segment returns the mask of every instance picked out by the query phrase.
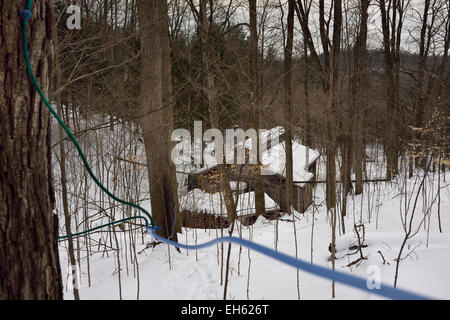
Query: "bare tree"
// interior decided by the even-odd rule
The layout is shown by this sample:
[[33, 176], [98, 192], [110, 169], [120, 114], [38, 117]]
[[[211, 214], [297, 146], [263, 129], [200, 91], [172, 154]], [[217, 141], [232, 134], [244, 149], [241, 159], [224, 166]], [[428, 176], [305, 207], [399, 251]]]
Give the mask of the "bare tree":
[[[335, 248], [336, 232], [336, 165], [337, 143], [336, 139], [337, 135], [337, 112], [338, 108], [337, 93], [337, 88], [339, 76], [338, 69], [341, 40], [342, 16], [342, 0], [337, 0], [332, 3], [333, 15], [333, 25], [332, 40], [329, 36], [329, 22], [331, 18], [331, 12], [327, 19], [325, 8], [325, 1], [319, 1], [319, 26], [321, 43], [325, 62], [322, 63], [316, 50], [308, 22], [309, 22], [308, 16], [309, 12], [301, 0], [297, 0], [296, 12], [301, 26], [304, 40], [308, 45], [309, 50], [314, 63], [321, 76], [322, 85], [327, 98], [327, 110], [328, 114], [326, 122], [327, 130], [326, 161], [326, 197], [327, 207], [332, 213], [332, 248]], [[332, 250], [332, 267], [335, 268], [335, 250]], [[335, 297], [334, 285], [333, 281], [332, 292], [332, 296]]]
[[385, 144], [387, 164], [387, 180], [398, 174], [398, 158], [401, 147], [400, 136], [401, 119], [400, 86], [400, 49], [403, 24], [406, 16], [405, 12], [409, 5], [409, 0], [391, 0], [387, 4], [385, 0], [379, 0], [379, 5], [381, 17], [383, 41], [384, 65], [386, 96], [386, 104], [387, 126], [385, 130]]
[[[256, 0], [249, 0], [250, 33], [250, 66], [251, 64], [250, 79], [251, 82], [250, 87], [251, 88], [250, 97], [252, 126], [258, 133], [260, 126], [260, 85], [259, 64], [257, 22], [257, 11]], [[261, 176], [259, 166], [254, 171], [255, 207], [256, 213], [257, 215], [265, 213], [264, 182]], [[261, 164], [260, 159], [259, 160], [258, 164]]]
[[352, 81], [354, 93], [353, 107], [353, 111], [356, 115], [354, 130], [354, 151], [355, 165], [354, 163], [356, 181], [355, 186], [355, 194], [361, 194], [363, 190], [362, 182], [363, 178], [363, 164], [365, 152], [364, 141], [364, 116], [367, 110], [367, 85], [368, 87], [367, 49], [368, 9], [370, 4], [370, 0], [360, 0], [359, 10], [360, 12], [360, 18], [359, 29], [354, 49], [354, 77]]

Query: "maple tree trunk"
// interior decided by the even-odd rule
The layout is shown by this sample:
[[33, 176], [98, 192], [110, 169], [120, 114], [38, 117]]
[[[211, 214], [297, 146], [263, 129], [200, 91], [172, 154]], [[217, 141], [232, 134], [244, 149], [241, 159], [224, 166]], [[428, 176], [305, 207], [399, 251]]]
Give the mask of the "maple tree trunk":
[[[58, 217], [52, 213], [55, 203], [51, 169], [50, 119], [49, 113], [28, 78], [20, 40], [22, 30], [17, 12], [24, 7], [24, 3], [19, 4], [15, 1], [1, 1], [0, 6], [0, 83], [2, 88], [0, 92], [0, 299], [62, 299], [63, 295], [57, 240], [58, 228]], [[33, 5], [33, 17], [28, 26], [31, 65], [45, 94], [49, 92], [53, 58], [52, 25], [54, 21], [50, 0], [42, 0]]]
[[169, 52], [165, 25], [168, 19], [163, 14], [168, 10], [162, 6], [167, 6], [166, 0], [149, 1], [141, 0], [139, 4], [139, 18], [141, 45], [141, 101], [142, 111], [141, 124], [145, 146], [150, 188], [152, 215], [157, 226], [162, 228], [158, 233], [162, 236], [177, 241], [177, 232], [181, 232], [178, 214], [175, 218], [177, 205], [176, 192], [176, 181], [174, 167], [170, 157], [170, 136], [173, 125], [172, 112], [172, 105], [163, 98], [172, 95], [167, 85], [170, 80], [168, 57]]

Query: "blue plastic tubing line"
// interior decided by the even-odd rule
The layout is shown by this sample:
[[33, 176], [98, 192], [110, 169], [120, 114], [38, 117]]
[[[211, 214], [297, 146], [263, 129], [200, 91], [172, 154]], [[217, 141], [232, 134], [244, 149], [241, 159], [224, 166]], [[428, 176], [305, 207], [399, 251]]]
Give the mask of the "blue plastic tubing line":
[[429, 298], [384, 284], [381, 284], [380, 289], [369, 289], [367, 285], [367, 280], [359, 277], [342, 272], [333, 270], [301, 260], [253, 242], [240, 238], [228, 236], [214, 239], [214, 240], [198, 245], [187, 245], [178, 243], [167, 239], [157, 234], [157, 228], [145, 227], [148, 232], [156, 239], [169, 245], [183, 249], [190, 250], [197, 250], [209, 247], [219, 243], [226, 242], [238, 244], [267, 256], [288, 265], [312, 274], [356, 288], [391, 299], [398, 300], [428, 300]]

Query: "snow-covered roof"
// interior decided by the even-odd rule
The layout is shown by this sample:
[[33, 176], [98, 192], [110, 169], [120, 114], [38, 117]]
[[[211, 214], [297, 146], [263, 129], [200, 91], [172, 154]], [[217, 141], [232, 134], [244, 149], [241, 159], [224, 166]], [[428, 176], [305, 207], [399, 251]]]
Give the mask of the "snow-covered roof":
[[[284, 127], [278, 126], [268, 130], [261, 130], [259, 134], [259, 139], [260, 143], [265, 143], [267, 146], [267, 142], [273, 140], [275, 145], [281, 140], [281, 136], [285, 133]], [[213, 168], [218, 164], [215, 158], [210, 158], [208, 159], [203, 159], [204, 163], [202, 167], [197, 169], [192, 172], [194, 173], [201, 173]], [[206, 154], [210, 154], [214, 150], [215, 146], [214, 142], [206, 142], [205, 145], [205, 150], [204, 150]], [[245, 148], [249, 150], [252, 146], [252, 138], [248, 137], [244, 142]], [[235, 144], [235, 148], [242, 147], [242, 142]]]
[[[266, 143], [270, 141], [274, 141], [274, 144], [271, 142], [267, 144], [268, 148], [263, 154], [261, 159], [263, 166], [262, 175], [278, 174], [285, 177], [285, 141], [280, 141], [282, 135], [286, 132], [282, 126], [278, 126], [268, 130], [260, 132], [260, 142]], [[307, 147], [292, 139], [293, 149], [293, 161], [294, 181], [305, 181], [311, 179], [312, 174], [307, 171], [306, 161]], [[204, 159], [204, 165], [200, 168], [193, 169], [190, 173], [201, 173], [213, 168], [217, 165], [215, 158], [209, 158], [209, 162]], [[318, 159], [319, 153], [313, 149], [309, 149], [309, 155], [308, 166]], [[214, 142], [207, 142], [205, 145], [205, 149], [206, 153], [210, 153], [214, 148]], [[247, 138], [244, 143], [246, 148], [250, 148], [252, 144], [252, 138]], [[190, 158], [184, 160], [189, 163]], [[236, 147], [242, 145], [242, 143], [236, 145]], [[300, 182], [298, 185], [302, 185]]]
[[[306, 181], [312, 178], [313, 174], [308, 171], [307, 167], [315, 161], [316, 161], [319, 156], [318, 152], [303, 145], [293, 140], [292, 144], [293, 156], [293, 181]], [[283, 141], [263, 153], [262, 162], [263, 167], [261, 170], [261, 175], [266, 175], [277, 174], [286, 177], [286, 164], [285, 141]], [[308, 160], [306, 158], [307, 151], [309, 154]], [[302, 183], [297, 183], [297, 185], [302, 186]], [[305, 165], [308, 162], [308, 166]]]
[[[224, 199], [220, 200], [221, 194], [219, 192], [212, 194], [199, 189], [195, 189], [180, 198], [180, 205], [181, 209], [217, 215], [227, 215], [227, 212]], [[251, 214], [255, 214], [255, 196], [254, 192], [249, 192], [247, 193], [239, 194], [236, 210], [238, 216]], [[277, 203], [270, 198], [266, 193], [265, 195], [265, 204], [266, 210], [273, 210], [277, 208]], [[237, 195], [235, 194], [235, 200], [237, 199]]]

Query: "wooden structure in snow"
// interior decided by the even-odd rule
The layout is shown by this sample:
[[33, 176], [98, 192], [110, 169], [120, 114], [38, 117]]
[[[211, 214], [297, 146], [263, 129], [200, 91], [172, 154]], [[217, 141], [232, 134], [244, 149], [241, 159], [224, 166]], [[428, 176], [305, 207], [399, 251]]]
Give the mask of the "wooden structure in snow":
[[[279, 206], [281, 210], [286, 210], [287, 186], [286, 176], [279, 172], [266, 170], [262, 168], [263, 175], [260, 176], [264, 181], [264, 189], [266, 194], [270, 196]], [[188, 191], [198, 188], [208, 193], [215, 193], [221, 191], [219, 180], [219, 169], [215, 166], [206, 170], [194, 172], [188, 175]], [[230, 167], [228, 176], [233, 191], [243, 193], [254, 191], [254, 187], [255, 177], [252, 170], [255, 166], [249, 165], [237, 166]], [[303, 214], [312, 202], [312, 193], [315, 183], [293, 183], [293, 205], [295, 210]], [[294, 173], [294, 181], [314, 181], [316, 177], [317, 158], [314, 158], [308, 165], [307, 172], [311, 174], [306, 177], [302, 175], [296, 178]]]
[[[264, 181], [264, 188], [266, 196], [266, 217], [271, 218], [278, 211], [287, 211], [287, 199], [285, 159], [285, 142], [282, 138], [277, 144], [268, 146], [267, 150], [262, 155], [261, 177]], [[202, 201], [208, 202], [207, 195], [220, 194], [221, 189], [219, 169], [217, 165], [210, 165], [188, 173], [187, 186], [189, 197], [196, 190], [203, 191], [204, 195], [197, 192], [197, 197], [203, 197]], [[317, 161], [319, 157], [318, 152], [308, 148], [293, 140], [293, 181], [316, 181]], [[233, 191], [241, 197], [253, 194], [255, 178], [255, 165], [246, 164], [242, 165], [227, 165], [227, 175]], [[199, 208], [191, 203], [184, 212], [186, 226], [204, 228], [207, 221], [212, 228], [216, 225], [227, 225], [226, 218], [226, 209], [211, 210], [207, 207]], [[300, 213], [304, 213], [311, 204], [313, 189], [316, 183], [293, 183], [293, 208]], [[248, 204], [250, 209], [243, 213], [237, 208], [238, 219], [245, 224], [251, 222], [250, 216], [255, 216], [254, 207], [254, 202]], [[205, 221], [197, 223], [189, 223], [188, 220], [194, 221], [202, 215]], [[219, 221], [205, 216], [209, 214], [223, 217]]]

